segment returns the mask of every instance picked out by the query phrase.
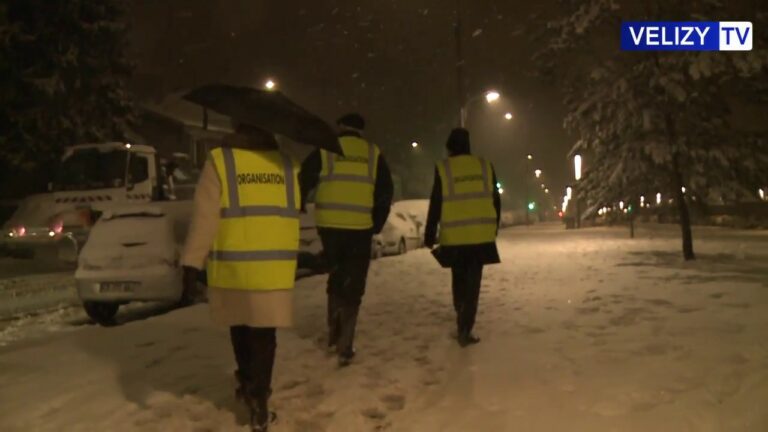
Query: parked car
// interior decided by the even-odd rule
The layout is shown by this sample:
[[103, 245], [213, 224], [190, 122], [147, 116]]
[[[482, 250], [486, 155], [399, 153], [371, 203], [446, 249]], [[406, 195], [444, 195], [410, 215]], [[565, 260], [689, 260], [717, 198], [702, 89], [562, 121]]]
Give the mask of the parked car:
[[154, 301], [188, 303], [188, 299], [183, 297], [182, 272], [179, 263], [180, 248], [187, 230], [188, 218], [181, 216], [189, 210], [191, 201], [148, 206], [144, 205], [111, 210], [104, 213], [94, 225], [78, 259], [78, 267], [75, 273], [78, 295], [87, 314], [95, 321], [101, 324], [108, 324], [112, 322], [120, 306], [133, 301]]
[[429, 201], [428, 199], [412, 199], [410, 200], [406, 200], [398, 201], [393, 204], [393, 211], [404, 213], [408, 217], [415, 223], [419, 234], [420, 240], [419, 246], [423, 246], [424, 242], [424, 233], [428, 215]]
[[403, 212], [392, 210], [383, 228], [381, 233], [374, 236], [372, 242], [372, 257], [375, 258], [386, 255], [400, 255], [405, 253], [410, 250], [420, 247], [422, 242], [417, 224], [410, 216]]
[[306, 213], [300, 214], [300, 246], [298, 258], [298, 268], [303, 270], [318, 271], [322, 271], [324, 267], [322, 256], [322, 244], [315, 223], [314, 204], [307, 204]]

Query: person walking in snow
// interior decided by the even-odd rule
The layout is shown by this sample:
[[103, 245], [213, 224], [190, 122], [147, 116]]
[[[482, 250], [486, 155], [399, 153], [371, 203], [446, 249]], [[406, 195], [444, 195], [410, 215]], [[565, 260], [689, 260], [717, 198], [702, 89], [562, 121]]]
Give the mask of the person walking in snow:
[[425, 233], [425, 244], [431, 248], [439, 243], [437, 252], [441, 265], [451, 267], [453, 303], [457, 319], [457, 339], [460, 346], [465, 347], [481, 340], [472, 333], [477, 312], [483, 266], [500, 262], [495, 242], [500, 218], [500, 198], [495, 171], [491, 163], [481, 158], [471, 155], [469, 133], [466, 129], [458, 128], [451, 131], [446, 144], [450, 156], [436, 165]]
[[316, 223], [323, 247], [323, 251], [330, 269], [327, 285], [327, 299], [328, 348], [337, 351], [339, 366], [347, 366], [355, 355], [354, 338], [359, 309], [364, 294], [371, 253], [372, 234], [381, 232], [389, 213], [393, 195], [393, 184], [388, 166], [378, 147], [361, 136], [366, 125], [363, 117], [354, 113], [343, 116], [337, 122], [340, 143], [345, 156], [336, 155], [325, 150], [318, 150], [309, 155], [302, 164], [300, 179], [303, 199], [316, 187], [315, 211]]
[[198, 271], [208, 259], [208, 300], [214, 322], [229, 328], [237, 367], [235, 374], [239, 386], [235, 394], [246, 403], [251, 413], [252, 431], [266, 432], [269, 424], [277, 416], [268, 409], [276, 347], [276, 328], [292, 326], [292, 299], [299, 244], [299, 227], [300, 193], [296, 168], [290, 157], [279, 151], [275, 138], [270, 132], [240, 123], [234, 134], [227, 137], [222, 147], [213, 150], [203, 168], [195, 194], [192, 220], [182, 259], [185, 290], [194, 291]]

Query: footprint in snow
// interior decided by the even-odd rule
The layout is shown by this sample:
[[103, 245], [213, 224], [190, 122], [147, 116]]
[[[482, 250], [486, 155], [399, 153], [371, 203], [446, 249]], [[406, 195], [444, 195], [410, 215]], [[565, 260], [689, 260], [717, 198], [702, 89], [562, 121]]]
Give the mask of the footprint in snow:
[[137, 348], [143, 348], [150, 347], [156, 345], [156, 342], [154, 341], [148, 341], [150, 342], [141, 343], [134, 346]]
[[374, 420], [382, 420], [386, 418], [386, 413], [377, 408], [366, 408], [368, 409], [364, 409], [361, 413], [364, 417]]
[[381, 400], [382, 402], [389, 411], [399, 411], [405, 408], [405, 398], [403, 395], [395, 394], [390, 394], [382, 397]]

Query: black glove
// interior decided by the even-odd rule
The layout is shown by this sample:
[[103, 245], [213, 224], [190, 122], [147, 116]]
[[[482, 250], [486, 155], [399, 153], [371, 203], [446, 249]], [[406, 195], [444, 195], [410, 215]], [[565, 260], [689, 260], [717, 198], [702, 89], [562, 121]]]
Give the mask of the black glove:
[[182, 267], [183, 272], [182, 279], [183, 291], [182, 298], [182, 302], [188, 304], [193, 304], [201, 301], [205, 301], [205, 294], [203, 290], [199, 289], [198, 284], [199, 275], [200, 271], [194, 267], [186, 266]]

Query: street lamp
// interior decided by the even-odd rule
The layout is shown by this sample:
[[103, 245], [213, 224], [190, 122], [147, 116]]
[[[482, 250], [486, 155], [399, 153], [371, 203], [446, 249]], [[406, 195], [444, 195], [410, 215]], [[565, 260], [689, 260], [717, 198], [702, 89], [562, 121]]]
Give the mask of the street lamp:
[[488, 90], [486, 92], [468, 100], [460, 109], [460, 123], [461, 127], [465, 126], [468, 115], [468, 109], [470, 104], [484, 97], [487, 103], [491, 104], [499, 100], [501, 96], [499, 92], [494, 90]]
[[510, 120], [514, 118], [513, 117], [512, 113], [508, 112], [504, 115], [504, 117], [506, 120]]
[[419, 146], [418, 142], [415, 141], [411, 143], [412, 148], [414, 148], [414, 149], [418, 147]]
[[265, 82], [264, 87], [268, 90], [274, 90], [276, 87], [276, 83], [271, 79], [269, 79]]
[[534, 172], [537, 179], [541, 177], [542, 171], [540, 169], [536, 169]]
[[566, 196], [567, 200], [571, 200], [572, 198], [572, 187], [568, 186], [566, 190]]
[[494, 102], [498, 100], [500, 98], [500, 94], [497, 91], [491, 90], [487, 92], [486, 91], [485, 96], [486, 100], [489, 104]]
[[765, 200], [766, 195], [764, 189], [760, 188], [758, 191], [758, 194], [761, 200]]
[[545, 188], [544, 191], [546, 194], [549, 194], [549, 189], [547, 188]]
[[659, 205], [660, 205], [662, 201], [662, 197], [661, 193], [657, 193], [656, 196], [656, 204]]
[[532, 160], [533, 160], [533, 155], [531, 154], [529, 154], [528, 153], [527, 158], [529, 161]]

